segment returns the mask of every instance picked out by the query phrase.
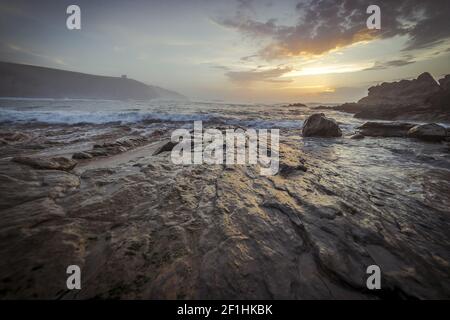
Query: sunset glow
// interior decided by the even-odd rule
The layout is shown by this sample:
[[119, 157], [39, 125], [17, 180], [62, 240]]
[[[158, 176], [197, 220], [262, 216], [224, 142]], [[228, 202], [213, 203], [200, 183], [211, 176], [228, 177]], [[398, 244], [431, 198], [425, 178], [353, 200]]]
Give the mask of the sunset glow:
[[[4, 25], [14, 26], [14, 34], [1, 27], [0, 56], [2, 60], [114, 76], [125, 74], [134, 79], [178, 91], [193, 99], [252, 102], [265, 101], [277, 102], [302, 100], [306, 101], [343, 102], [358, 99], [365, 95], [368, 87], [379, 82], [414, 77], [426, 70], [437, 78], [450, 71], [450, 47], [448, 21], [429, 3], [413, 15], [403, 15], [393, 18], [393, 9], [386, 3], [380, 30], [368, 30], [366, 26], [366, 4], [362, 3], [346, 13], [338, 4], [324, 11], [321, 1], [279, 1], [261, 4], [254, 1], [168, 1], [136, 1], [133, 6], [124, 6], [118, 2], [109, 2], [106, 7], [95, 2], [80, 0], [83, 24], [81, 31], [71, 32], [65, 28], [65, 3], [21, 1], [6, 1], [1, 4], [0, 19]], [[419, 34], [415, 29], [422, 24], [426, 25]]]

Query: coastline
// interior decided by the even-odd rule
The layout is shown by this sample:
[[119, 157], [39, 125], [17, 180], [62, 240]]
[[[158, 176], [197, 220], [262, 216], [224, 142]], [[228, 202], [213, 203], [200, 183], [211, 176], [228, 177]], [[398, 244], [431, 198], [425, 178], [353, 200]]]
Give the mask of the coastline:
[[[450, 204], [448, 192], [450, 177], [448, 149], [445, 143], [426, 143], [403, 138], [367, 138], [357, 141], [345, 137], [329, 139], [301, 138], [301, 127], [282, 130], [280, 140], [280, 173], [272, 177], [260, 177], [257, 166], [233, 165], [204, 165], [184, 166], [171, 164], [170, 152], [154, 153], [168, 139], [172, 130], [156, 127], [146, 130], [147, 123], [123, 124], [82, 124], [74, 125], [38, 124], [34, 127], [28, 123], [9, 126], [19, 140], [0, 147], [3, 152], [0, 167], [1, 188], [0, 251], [3, 258], [0, 270], [3, 285], [2, 298], [29, 297], [68, 299], [100, 298], [201, 299], [310, 299], [449, 298], [450, 282], [443, 280], [448, 271], [450, 241], [448, 208]], [[104, 151], [93, 158], [77, 160], [77, 166], [71, 171], [37, 169], [11, 161], [11, 157], [29, 155], [36, 158], [71, 157], [74, 153], [88, 150]], [[66, 280], [65, 266], [78, 263], [83, 269], [83, 291], [60, 290]], [[383, 290], [371, 291], [365, 289], [365, 267], [374, 263], [383, 266]], [[131, 146], [121, 149], [116, 141], [131, 141]], [[218, 127], [224, 124], [209, 122], [206, 127]], [[46, 262], [51, 255], [53, 263]], [[3, 124], [2, 131], [9, 128]]]

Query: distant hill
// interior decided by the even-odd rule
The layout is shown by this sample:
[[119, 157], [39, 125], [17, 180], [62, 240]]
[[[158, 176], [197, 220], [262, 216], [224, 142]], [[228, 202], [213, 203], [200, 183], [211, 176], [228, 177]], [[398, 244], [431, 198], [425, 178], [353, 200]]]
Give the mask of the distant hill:
[[185, 99], [187, 98], [175, 92], [158, 87], [145, 84], [135, 80], [124, 77], [111, 77], [94, 75], [49, 68], [43, 67], [11, 63], [0, 62], [0, 97], [50, 98], [69, 98], [92, 99], [114, 99], [118, 100], [129, 99], [145, 100], [152, 99]]

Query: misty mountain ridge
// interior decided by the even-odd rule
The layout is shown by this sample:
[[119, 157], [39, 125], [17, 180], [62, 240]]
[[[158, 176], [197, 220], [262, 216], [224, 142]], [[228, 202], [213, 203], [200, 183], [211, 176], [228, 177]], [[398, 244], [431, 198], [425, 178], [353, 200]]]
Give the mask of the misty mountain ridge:
[[123, 100], [130, 99], [141, 100], [158, 99], [183, 100], [188, 98], [176, 92], [155, 86], [145, 84], [136, 80], [127, 78], [126, 76], [119, 77], [101, 76], [57, 69], [37, 66], [5, 62], [0, 62], [0, 97], [43, 98], [50, 98], [91, 99], [100, 99]]

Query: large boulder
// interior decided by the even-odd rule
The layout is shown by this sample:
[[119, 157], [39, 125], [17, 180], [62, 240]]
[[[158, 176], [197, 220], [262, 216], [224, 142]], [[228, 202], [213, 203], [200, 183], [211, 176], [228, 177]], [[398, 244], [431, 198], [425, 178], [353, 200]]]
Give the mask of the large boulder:
[[304, 123], [302, 130], [302, 135], [305, 137], [310, 137], [314, 136], [323, 137], [339, 137], [343, 135], [337, 123], [334, 119], [328, 118], [322, 113], [316, 113], [307, 118]]
[[445, 139], [447, 134], [447, 131], [445, 127], [439, 125], [434, 123], [429, 123], [431, 124], [417, 125], [411, 128], [407, 133], [408, 137], [415, 138], [428, 141], [441, 141]]
[[392, 122], [366, 122], [361, 126], [357, 128], [361, 134], [365, 136], [380, 137], [406, 137], [408, 132], [415, 125], [410, 123]]

